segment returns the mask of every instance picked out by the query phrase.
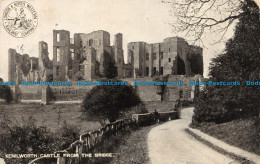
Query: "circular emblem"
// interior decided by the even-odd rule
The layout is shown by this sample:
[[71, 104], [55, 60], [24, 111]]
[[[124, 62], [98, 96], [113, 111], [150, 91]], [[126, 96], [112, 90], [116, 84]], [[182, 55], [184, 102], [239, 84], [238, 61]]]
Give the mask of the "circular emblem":
[[33, 33], [37, 26], [38, 22], [38, 18], [37, 13], [35, 10], [32, 5], [24, 1], [17, 1], [8, 5], [5, 9], [3, 15], [3, 25], [7, 32], [12, 36], [20, 38], [25, 37]]

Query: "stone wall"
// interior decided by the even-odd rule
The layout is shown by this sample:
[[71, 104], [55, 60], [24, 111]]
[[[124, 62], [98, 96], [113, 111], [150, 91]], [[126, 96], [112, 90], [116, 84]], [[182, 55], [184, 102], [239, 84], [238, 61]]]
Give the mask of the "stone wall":
[[[132, 117], [135, 121], [136, 119], [137, 124], [142, 126], [145, 125], [149, 125], [155, 123], [155, 117], [154, 113], [148, 113], [144, 114], [133, 114]], [[162, 121], [167, 121], [171, 120], [178, 119], [178, 112], [176, 111], [170, 111], [168, 112], [159, 112], [159, 120]]]
[[139, 95], [142, 101], [161, 101], [161, 96], [158, 94], [156, 93], [158, 92], [157, 87], [156, 87], [152, 85], [139, 85], [141, 86], [136, 86], [137, 92]]
[[[142, 82], [146, 81], [147, 82], [152, 82], [153, 78], [125, 79], [121, 79], [127, 82], [134, 87], [137, 93], [140, 97], [142, 101], [151, 102], [158, 102], [162, 101], [171, 102], [175, 103], [179, 101], [193, 101], [194, 95], [195, 86], [190, 86], [190, 80], [197, 81], [202, 77], [198, 75], [197, 76], [189, 77], [181, 75], [176, 75], [168, 77], [168, 82], [184, 82], [184, 85], [169, 85], [165, 86], [149, 85], [134, 85], [134, 81]], [[48, 100], [53, 101], [76, 101], [83, 100], [86, 93], [90, 91], [94, 86], [90, 85], [80, 85], [74, 84], [71, 86], [50, 86], [48, 93]], [[21, 86], [12, 87], [14, 92], [15, 100], [19, 101], [20, 100], [42, 100], [42, 90], [44, 86], [25, 86], [19, 85]], [[159, 80], [153, 80], [155, 81], [160, 82]]]
[[19, 86], [19, 89], [18, 87], [16, 92], [20, 92], [19, 93], [18, 95], [20, 100], [41, 100], [42, 96], [42, 87], [40, 86]]
[[[191, 76], [197, 74], [203, 75], [203, 64], [202, 49], [201, 47], [189, 45], [183, 38], [177, 37], [170, 37], [165, 39], [160, 43], [149, 44], [145, 42], [132, 42], [128, 43], [128, 58], [133, 66], [134, 73], [137, 72], [137, 76], [144, 77], [151, 77], [155, 75], [165, 75], [169, 74], [174, 75], [186, 75]], [[176, 61], [174, 60], [179, 59]]]
[[93, 87], [94, 86], [80, 86], [76, 85], [74, 86], [52, 86], [50, 87], [51, 91], [50, 95], [48, 95], [52, 97], [52, 100], [50, 101], [68, 101], [83, 100], [86, 93], [90, 91]]
[[[148, 78], [150, 77], [134, 79], [133, 78], [129, 79], [124, 79], [122, 80], [126, 81], [132, 85], [136, 90], [143, 102], [144, 101], [165, 101], [176, 102], [180, 100], [185, 101], [183, 100], [192, 101], [194, 97], [194, 86], [191, 86], [190, 83], [191, 80], [195, 81], [202, 77], [199, 75], [194, 76], [190, 77], [191, 76], [176, 75], [172, 75], [168, 77], [168, 82], [177, 82], [179, 81], [184, 82], [184, 85], [170, 85], [164, 86], [164, 90], [162, 94], [159, 94], [160, 92], [161, 87], [154, 85], [134, 85], [134, 81], [142, 82], [146, 81], [147, 82], [152, 82], [153, 78]], [[159, 82], [159, 80], [153, 80], [155, 81]]]

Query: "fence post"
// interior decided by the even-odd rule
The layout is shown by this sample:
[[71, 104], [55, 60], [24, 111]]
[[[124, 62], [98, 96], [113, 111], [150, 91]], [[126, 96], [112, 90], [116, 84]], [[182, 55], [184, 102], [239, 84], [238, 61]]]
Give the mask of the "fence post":
[[83, 143], [82, 145], [81, 141], [80, 139], [80, 143], [77, 144], [76, 148], [76, 152], [75, 153], [79, 155], [79, 156], [78, 160], [80, 164], [81, 160], [82, 149]]
[[61, 157], [57, 158], [57, 164], [65, 164], [65, 159], [66, 158]]

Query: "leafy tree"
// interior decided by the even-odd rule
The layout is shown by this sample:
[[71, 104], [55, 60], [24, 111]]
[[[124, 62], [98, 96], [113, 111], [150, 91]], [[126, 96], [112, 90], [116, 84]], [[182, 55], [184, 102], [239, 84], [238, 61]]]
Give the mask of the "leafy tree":
[[[139, 97], [136, 93], [132, 86], [126, 85], [99, 85], [94, 87], [91, 91], [87, 93], [83, 101], [82, 106], [82, 111], [84, 112], [88, 119], [95, 121], [97, 121], [102, 125], [104, 125], [105, 121], [108, 120], [112, 122], [116, 121], [120, 116], [123, 113], [128, 111], [133, 107], [141, 104], [141, 101]], [[109, 80], [111, 82], [117, 82], [120, 80]], [[109, 81], [107, 80], [102, 80], [106, 82]]]
[[241, 83], [240, 86], [206, 86], [195, 102], [195, 108], [193, 122], [202, 122], [206, 121], [221, 122], [229, 121], [236, 118], [241, 117], [255, 116], [258, 115], [260, 98], [259, 96], [260, 90], [259, 86], [250, 86], [246, 85], [246, 81], [260, 81], [259, 73], [260, 71], [260, 55], [259, 57], [260, 33], [259, 8], [252, 0], [246, 0], [246, 3], [241, 7], [243, 14], [240, 18], [235, 30], [235, 35], [226, 44], [226, 52], [213, 59], [210, 65], [210, 80], [215, 81], [237, 81]]

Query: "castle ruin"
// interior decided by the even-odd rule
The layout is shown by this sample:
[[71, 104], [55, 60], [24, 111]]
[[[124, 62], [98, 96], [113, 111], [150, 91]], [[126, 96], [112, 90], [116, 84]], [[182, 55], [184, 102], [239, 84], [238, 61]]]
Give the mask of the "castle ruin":
[[48, 44], [43, 41], [39, 41], [39, 58], [31, 57], [27, 54], [18, 54], [15, 49], [9, 49], [8, 74], [8, 80], [13, 81], [19, 84], [23, 81], [66, 81], [89, 80], [93, 80], [104, 77], [111, 61], [117, 68], [117, 78], [121, 79], [123, 78], [152, 77], [156, 75], [183, 75], [192, 76], [196, 74], [203, 75], [203, 60], [202, 49], [201, 47], [189, 45], [184, 39], [177, 37], [172, 37], [164, 39], [162, 43], [149, 44], [144, 42], [132, 42], [127, 45], [128, 64], [124, 62], [123, 40], [123, 36], [120, 32], [114, 36], [114, 42], [112, 46], [110, 44], [110, 35], [108, 32], [101, 30], [92, 32], [87, 34], [83, 33], [75, 33], [73, 38], [70, 37], [70, 32], [65, 30], [53, 30], [53, 60], [49, 60]]
[[114, 45], [110, 47], [110, 34], [105, 31], [95, 31], [89, 34], [79, 33], [74, 34], [74, 38], [70, 38], [70, 32], [65, 30], [53, 30], [53, 60], [49, 60], [48, 44], [44, 41], [39, 42], [39, 58], [31, 57], [26, 54], [18, 54], [15, 49], [9, 49], [8, 80], [20, 84], [22, 80], [27, 81], [66, 81], [87, 80], [93, 80], [104, 76], [104, 73], [108, 66], [108, 63], [112, 61], [117, 68], [118, 78], [124, 78], [123, 71], [124, 59], [122, 45], [122, 33], [115, 34]]
[[187, 43], [183, 38], [175, 37], [167, 38], [161, 43], [148, 44], [144, 42], [132, 42], [128, 44], [128, 60], [134, 71], [131, 77], [151, 77], [157, 75], [168, 75], [166, 74], [175, 75], [183, 75], [192, 76], [198, 74], [203, 75], [203, 63], [202, 48], [197, 46], [192, 46]]

